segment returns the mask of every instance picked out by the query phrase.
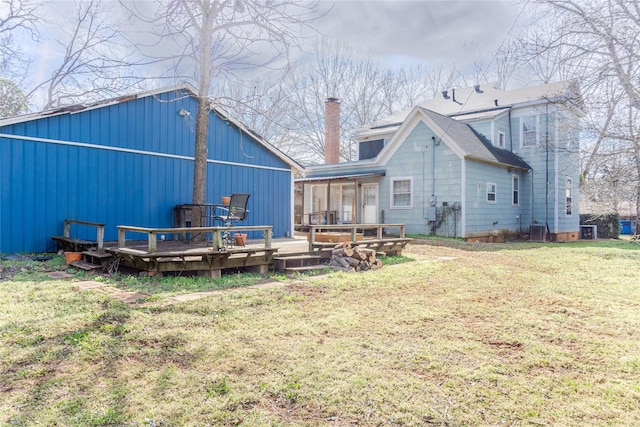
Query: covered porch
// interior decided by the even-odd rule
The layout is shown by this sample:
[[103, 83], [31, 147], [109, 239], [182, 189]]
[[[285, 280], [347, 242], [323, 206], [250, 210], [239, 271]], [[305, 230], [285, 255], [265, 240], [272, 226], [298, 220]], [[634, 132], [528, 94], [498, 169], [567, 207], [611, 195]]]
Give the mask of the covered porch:
[[311, 176], [295, 180], [295, 225], [296, 231], [308, 231], [310, 226], [325, 225], [360, 224], [373, 224], [382, 222], [378, 200], [378, 179], [386, 174], [383, 170], [366, 172], [318, 177]]

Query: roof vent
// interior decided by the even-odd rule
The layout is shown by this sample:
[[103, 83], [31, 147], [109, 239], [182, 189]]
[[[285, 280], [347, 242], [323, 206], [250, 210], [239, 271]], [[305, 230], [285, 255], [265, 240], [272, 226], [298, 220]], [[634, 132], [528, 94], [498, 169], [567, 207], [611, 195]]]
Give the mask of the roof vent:
[[480, 85], [478, 84], [479, 85], [474, 85], [475, 92], [479, 94], [481, 94], [484, 92], [480, 89]]
[[494, 99], [494, 105], [497, 106], [498, 106], [498, 99]]
[[442, 93], [444, 99], [448, 99], [450, 98], [448, 94], [448, 91], [447, 90], [443, 90]]

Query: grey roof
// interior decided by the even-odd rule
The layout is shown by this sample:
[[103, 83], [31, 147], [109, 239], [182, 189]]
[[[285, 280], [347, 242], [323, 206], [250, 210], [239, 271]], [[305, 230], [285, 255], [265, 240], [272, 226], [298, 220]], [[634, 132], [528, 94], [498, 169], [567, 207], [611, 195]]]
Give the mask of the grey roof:
[[464, 154], [465, 157], [476, 159], [492, 163], [498, 163], [527, 170], [531, 169], [529, 165], [518, 156], [511, 152], [494, 146], [485, 138], [468, 125], [451, 118], [423, 108], [419, 108], [422, 112], [435, 122], [437, 126], [441, 128], [445, 135], [449, 136]]
[[[581, 109], [580, 96], [575, 82], [569, 80], [511, 90], [501, 90], [493, 83], [472, 87], [452, 89], [447, 91], [447, 98], [441, 93], [431, 99], [420, 104], [420, 107], [452, 117], [457, 116], [462, 120], [470, 118], [469, 114], [477, 114], [481, 112], [489, 116], [519, 105], [526, 105], [530, 103], [554, 101], [567, 102]], [[397, 127], [406, 119], [412, 108], [391, 115], [371, 125], [360, 128], [355, 132], [359, 135], [367, 134], [376, 129]]]

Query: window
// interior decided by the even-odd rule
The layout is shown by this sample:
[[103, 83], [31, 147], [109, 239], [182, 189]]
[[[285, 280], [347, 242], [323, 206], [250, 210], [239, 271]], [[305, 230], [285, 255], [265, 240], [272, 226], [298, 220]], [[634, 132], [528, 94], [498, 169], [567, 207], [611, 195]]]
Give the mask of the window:
[[512, 175], [512, 204], [515, 205], [519, 205], [519, 177], [514, 175], [513, 177]]
[[522, 130], [522, 136], [521, 145], [524, 147], [534, 146], [537, 145], [537, 116], [530, 116], [521, 118]]
[[500, 148], [504, 148], [505, 146], [505, 133], [501, 131], [499, 131], [498, 134], [498, 139], [497, 146]]
[[496, 202], [496, 185], [495, 183], [487, 182], [486, 188], [487, 194], [487, 203], [495, 204]]
[[412, 208], [412, 178], [396, 178], [391, 180], [391, 208]]
[[359, 142], [359, 157], [358, 155], [359, 160], [363, 160], [375, 158], [380, 152], [384, 146], [384, 139], [377, 139], [379, 140], [363, 141]]
[[567, 178], [566, 183], [566, 215], [571, 217], [572, 213], [572, 180], [571, 178]]

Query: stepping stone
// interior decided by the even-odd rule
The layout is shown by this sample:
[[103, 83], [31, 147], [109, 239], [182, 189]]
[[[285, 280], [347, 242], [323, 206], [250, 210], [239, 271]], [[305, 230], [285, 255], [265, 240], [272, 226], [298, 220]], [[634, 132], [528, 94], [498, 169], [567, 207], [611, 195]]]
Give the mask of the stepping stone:
[[82, 289], [86, 289], [84, 290], [91, 289], [98, 289], [104, 287], [105, 285], [106, 284], [94, 281], [82, 281], [78, 282], [74, 283], [79, 286]]
[[128, 304], [132, 304], [137, 302], [138, 300], [143, 299], [148, 297], [148, 295], [136, 292], [123, 292], [119, 293], [110, 295], [112, 299], [116, 299]]
[[54, 271], [52, 272], [47, 272], [46, 274], [53, 279], [71, 278], [75, 277], [75, 275], [68, 273], [64, 271]]

